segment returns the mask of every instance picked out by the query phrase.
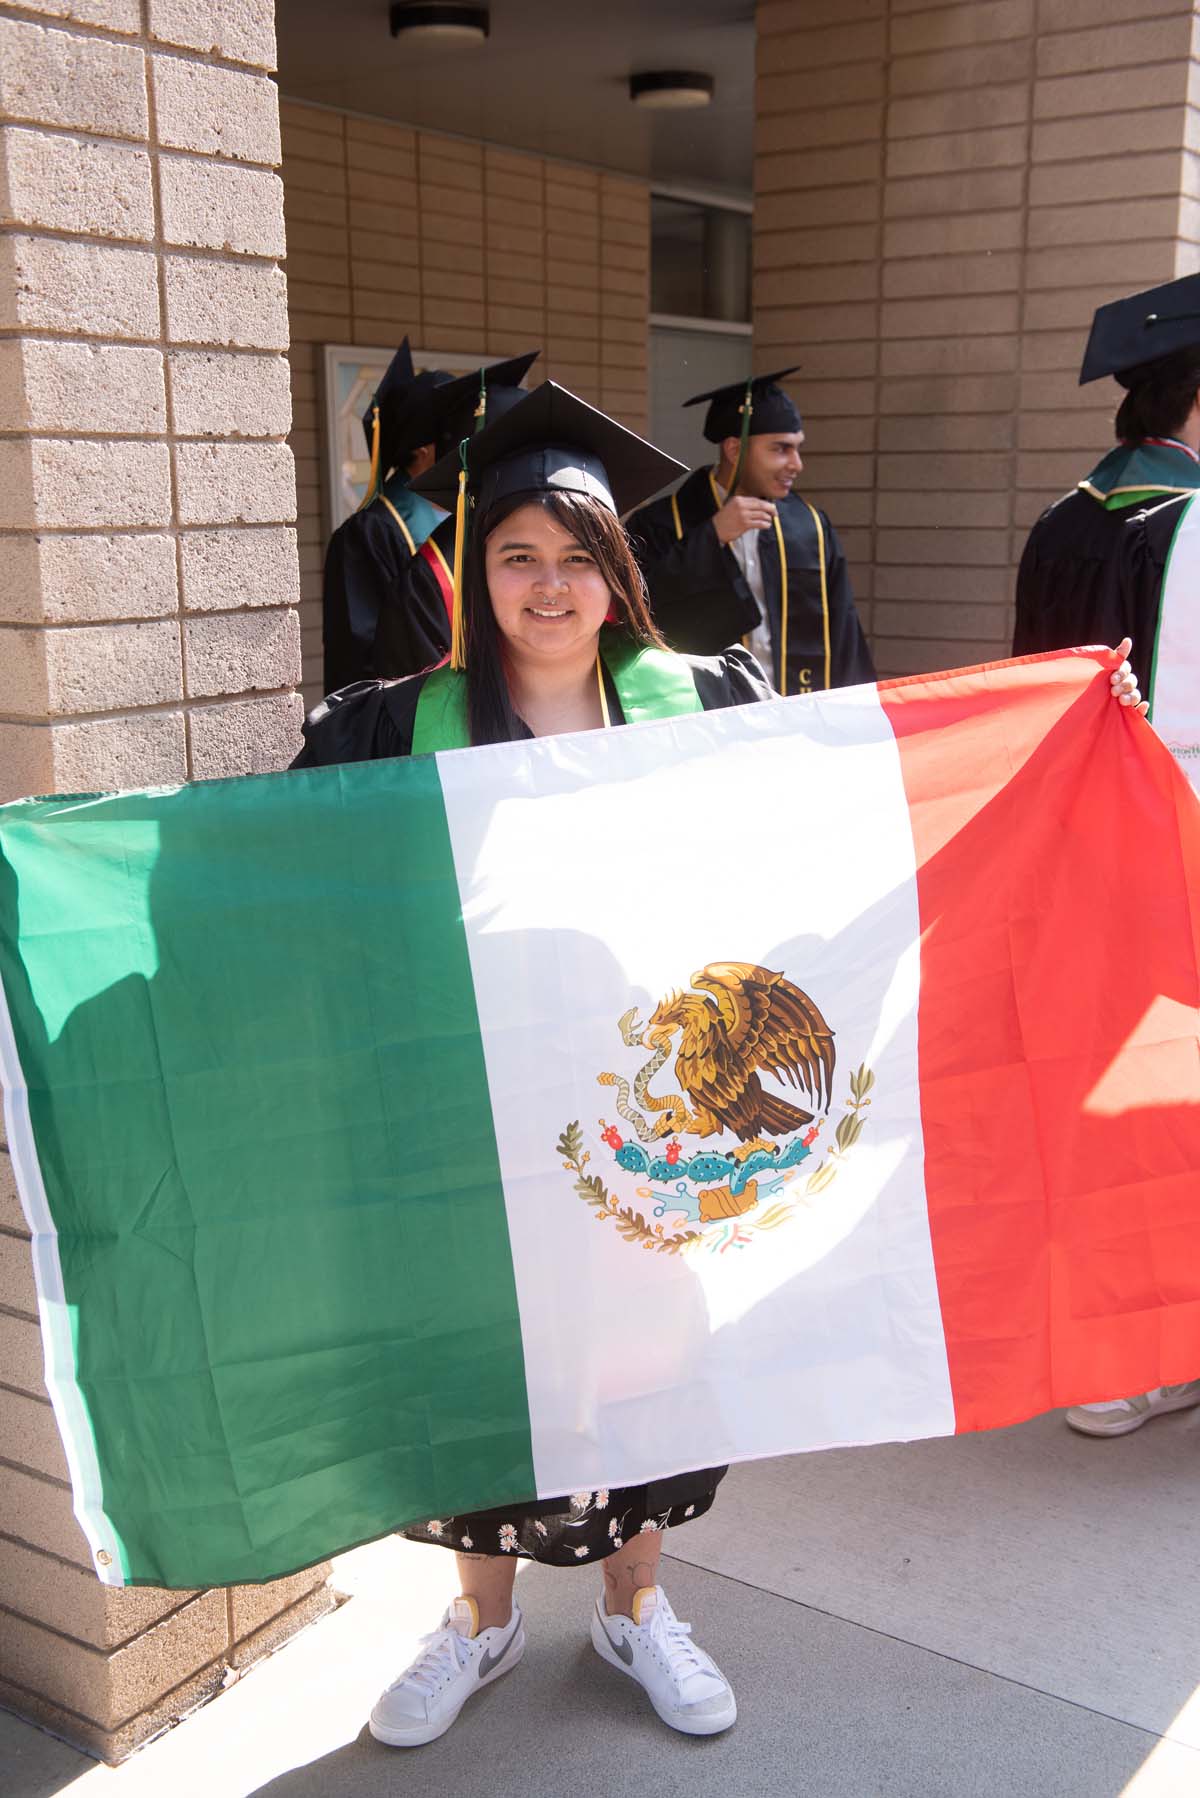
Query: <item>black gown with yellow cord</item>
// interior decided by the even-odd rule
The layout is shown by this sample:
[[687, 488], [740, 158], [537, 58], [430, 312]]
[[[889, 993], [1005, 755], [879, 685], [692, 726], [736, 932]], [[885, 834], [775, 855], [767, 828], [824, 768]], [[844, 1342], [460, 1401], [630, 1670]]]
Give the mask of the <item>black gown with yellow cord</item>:
[[[722, 544], [711, 522], [730, 494], [717, 481], [716, 467], [694, 469], [679, 487], [635, 511], [626, 524], [646, 579], [654, 621], [672, 647], [690, 653], [713, 654], [740, 640], [755, 648], [777, 692], [785, 696], [872, 681], [876, 674], [852, 594], [845, 554], [828, 514], [794, 490], [775, 503], [772, 525], [730, 545]], [[735, 492], [747, 437], [802, 430], [802, 418], [779, 380], [796, 370], [786, 369], [694, 396], [686, 405], [708, 404], [703, 435], [715, 445], [739, 436], [743, 449], [730, 483]]]

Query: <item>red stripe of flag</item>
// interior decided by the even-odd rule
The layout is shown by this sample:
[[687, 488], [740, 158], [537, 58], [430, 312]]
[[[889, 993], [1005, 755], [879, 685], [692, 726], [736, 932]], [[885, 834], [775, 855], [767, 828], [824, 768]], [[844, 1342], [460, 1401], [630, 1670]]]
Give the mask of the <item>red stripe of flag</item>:
[[[880, 696], [897, 738], [914, 834], [922, 937], [919, 1060], [929, 1216], [958, 1429], [997, 1427], [1062, 1404], [1123, 1396], [1200, 1375], [1200, 804], [1151, 727], [1109, 697], [1113, 653], [1094, 649], [884, 684]], [[955, 780], [946, 784], [947, 743], [952, 745]]]

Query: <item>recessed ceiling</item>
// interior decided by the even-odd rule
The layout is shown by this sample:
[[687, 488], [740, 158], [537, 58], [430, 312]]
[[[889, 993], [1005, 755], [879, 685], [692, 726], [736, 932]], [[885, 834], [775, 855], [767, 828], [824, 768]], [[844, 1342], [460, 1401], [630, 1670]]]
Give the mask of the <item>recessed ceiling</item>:
[[[751, 192], [754, 58], [754, 4], [746, 0], [491, 0], [491, 36], [482, 44], [441, 43], [390, 37], [388, 0], [276, 0], [280, 88], [285, 95], [647, 177], [663, 183], [709, 187], [746, 198]], [[689, 69], [713, 74], [717, 88], [711, 106], [693, 111], [648, 114], [628, 100], [629, 74], [648, 69]]]

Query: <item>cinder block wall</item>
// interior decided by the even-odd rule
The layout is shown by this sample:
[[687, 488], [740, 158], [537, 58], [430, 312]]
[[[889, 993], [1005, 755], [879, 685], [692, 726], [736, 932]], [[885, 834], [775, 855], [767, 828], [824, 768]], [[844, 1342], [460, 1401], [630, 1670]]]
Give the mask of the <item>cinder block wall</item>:
[[330, 342], [394, 348], [407, 333], [417, 348], [498, 357], [536, 347], [544, 351], [529, 380], [554, 378], [643, 433], [647, 428], [647, 322], [649, 307], [649, 190], [645, 184], [559, 162], [284, 100], [282, 107], [294, 425], [290, 441], [295, 456], [298, 491], [305, 696], [311, 704], [321, 695], [321, 569], [326, 538], [319, 386], [320, 346]]
[[0, 242], [0, 513], [6, 576], [0, 587], [0, 796], [207, 776], [280, 765], [294, 741], [298, 647], [294, 477], [290, 453], [286, 294], [276, 89], [265, 73], [274, 56], [273, 9], [265, 0], [212, 9], [177, 0], [39, 0], [23, 7], [0, 6], [0, 89], [5, 237]]
[[906, 673], [1008, 654], [1016, 566], [1029, 526], [1047, 501], [1075, 484], [1111, 444], [1117, 385], [1077, 386], [1077, 370], [1093, 308], [1116, 295], [1200, 268], [1195, 112], [1194, 0], [781, 0], [759, 0], [756, 148], [755, 351], [760, 368], [802, 361], [797, 387], [809, 425], [811, 482], [844, 536], [882, 673]]
[[[299, 715], [298, 581], [290, 413], [277, 101], [271, 0], [202, 5], [190, 0], [32, 0], [0, 11], [0, 798], [170, 781], [278, 766], [292, 754]], [[272, 1586], [203, 1592], [114, 1591], [99, 1585], [70, 1505], [67, 1471], [42, 1378], [31, 1259], [9, 1158], [0, 1144], [0, 1701], [113, 1760], [220, 1688], [227, 1667], [242, 1667], [332, 1604], [324, 1566]]]

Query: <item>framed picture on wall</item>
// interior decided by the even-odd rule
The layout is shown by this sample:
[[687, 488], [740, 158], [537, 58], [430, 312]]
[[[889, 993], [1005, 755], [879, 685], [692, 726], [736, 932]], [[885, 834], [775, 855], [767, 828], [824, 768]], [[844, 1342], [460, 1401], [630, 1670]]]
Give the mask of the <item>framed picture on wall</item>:
[[[323, 348], [323, 393], [325, 525], [327, 537], [357, 508], [366, 494], [370, 465], [369, 448], [361, 420], [396, 349], [328, 344]], [[412, 356], [416, 372], [434, 366], [456, 374], [480, 367], [496, 357], [424, 350], [413, 347]]]

